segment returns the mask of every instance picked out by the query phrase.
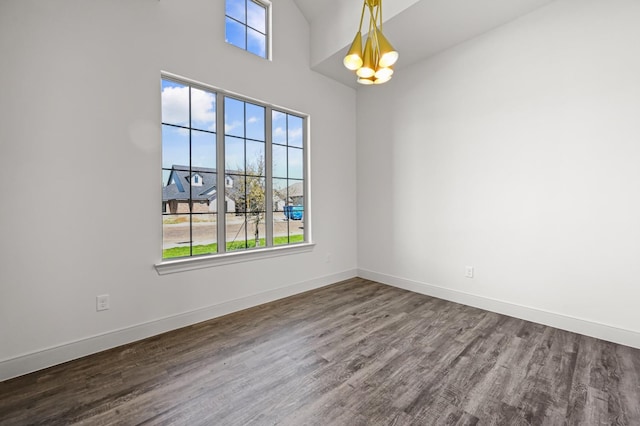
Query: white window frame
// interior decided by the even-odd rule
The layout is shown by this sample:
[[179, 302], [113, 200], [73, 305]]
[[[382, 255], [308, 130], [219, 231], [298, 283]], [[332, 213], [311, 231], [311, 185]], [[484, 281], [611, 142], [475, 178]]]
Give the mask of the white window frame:
[[[265, 247], [226, 252], [226, 236], [225, 197], [217, 197], [217, 229], [218, 253], [167, 259], [162, 259], [162, 244], [160, 254], [161, 261], [154, 265], [157, 272], [161, 275], [254, 260], [311, 251], [315, 245], [312, 239], [312, 230], [310, 166], [310, 118], [308, 114], [279, 106], [199, 82], [174, 74], [162, 71], [160, 80], [167, 79], [199, 89], [214, 92], [216, 96], [216, 120], [218, 124], [216, 134], [216, 170], [225, 170], [224, 98], [229, 97], [254, 104], [265, 108], [265, 197], [266, 201], [265, 224]], [[304, 242], [273, 246], [273, 217], [272, 138], [272, 110], [275, 110], [303, 118], [303, 169], [304, 191], [303, 205], [304, 217]], [[225, 188], [226, 173], [217, 172], [217, 188]]]

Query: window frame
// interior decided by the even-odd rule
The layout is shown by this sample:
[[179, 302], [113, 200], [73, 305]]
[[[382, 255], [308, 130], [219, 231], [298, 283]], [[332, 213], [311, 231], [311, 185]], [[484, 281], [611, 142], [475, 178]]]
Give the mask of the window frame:
[[[249, 50], [248, 45], [248, 30], [250, 29], [262, 34], [259, 30], [249, 25], [248, 22], [240, 22], [235, 18], [226, 14], [226, 5], [228, 0], [224, 0], [224, 5], [225, 9], [224, 13], [225, 21], [225, 43], [236, 48], [243, 50], [257, 57], [271, 61], [272, 59], [272, 3], [268, 0], [244, 0], [245, 4], [245, 21], [249, 21], [246, 14], [248, 2], [252, 2], [265, 8], [265, 56], [263, 57]], [[244, 26], [245, 40], [245, 47], [243, 48], [228, 41], [226, 30], [226, 21], [228, 18], [239, 24]]]
[[[228, 97], [260, 106], [265, 108], [265, 195], [266, 202], [265, 221], [265, 246], [239, 250], [227, 251], [226, 242], [226, 221], [225, 196], [217, 196], [216, 222], [217, 226], [217, 253], [171, 258], [163, 258], [164, 244], [161, 244], [160, 257], [161, 261], [153, 265], [160, 275], [266, 258], [310, 251], [313, 249], [312, 230], [310, 166], [310, 118], [309, 114], [283, 107], [167, 72], [161, 71], [160, 88], [164, 79], [194, 88], [215, 93], [216, 101], [216, 188], [222, 188], [225, 195], [226, 187], [226, 171], [225, 162], [224, 99]], [[304, 223], [303, 227], [304, 235], [303, 241], [274, 246], [273, 229], [273, 207], [272, 120], [273, 110], [302, 118], [303, 182], [304, 194], [303, 201]], [[160, 107], [160, 125], [162, 126], [162, 108]], [[162, 101], [162, 90], [160, 90], [160, 105]], [[220, 173], [220, 165], [225, 172]], [[162, 175], [162, 160], [160, 170]]]

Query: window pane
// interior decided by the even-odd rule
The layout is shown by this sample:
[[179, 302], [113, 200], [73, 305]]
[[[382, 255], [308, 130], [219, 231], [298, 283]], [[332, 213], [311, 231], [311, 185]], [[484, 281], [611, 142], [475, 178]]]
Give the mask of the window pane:
[[214, 212], [217, 210], [216, 193], [216, 173], [212, 173], [204, 172], [199, 169], [193, 168], [190, 179], [189, 179], [191, 187], [191, 198], [193, 201], [192, 213], [203, 213]]
[[217, 252], [217, 222], [215, 214], [194, 214], [192, 217], [192, 228], [193, 242], [192, 255], [209, 254]]
[[242, 200], [244, 196], [244, 189], [241, 193], [240, 177], [235, 175], [226, 175], [224, 180], [229, 180], [234, 183], [231, 185], [225, 185], [225, 213], [233, 213], [231, 214], [241, 213], [243, 208]]
[[265, 109], [266, 108], [248, 103], [246, 105], [246, 137], [250, 139], [261, 141], [265, 141]]
[[189, 126], [189, 87], [178, 83], [162, 79], [162, 92], [161, 96], [162, 102], [162, 123], [171, 124], [183, 126]]
[[299, 148], [294, 148], [290, 147], [288, 150], [288, 177], [292, 178], [303, 179], [303, 150]]
[[247, 230], [246, 225], [245, 214], [229, 213], [225, 215], [226, 227], [226, 250], [229, 251], [242, 250], [246, 249]]
[[286, 145], [287, 142], [286, 137], [286, 125], [287, 127], [286, 118], [286, 114], [275, 110], [272, 110], [272, 143]]
[[244, 102], [231, 98], [225, 96], [225, 135], [244, 137], [245, 121]]
[[272, 171], [273, 177], [278, 177], [287, 178], [287, 148], [283, 146], [277, 145], [272, 145]]
[[190, 256], [190, 215], [186, 214], [181, 215], [163, 215], [163, 258], [170, 258], [186, 256]]
[[212, 131], [216, 131], [216, 122], [215, 95], [214, 93], [194, 88], [191, 88], [191, 127], [202, 130]]
[[300, 219], [295, 219], [289, 222], [289, 243], [297, 243], [304, 242], [304, 217], [303, 212], [300, 212]]
[[273, 244], [276, 245], [288, 244], [289, 226], [288, 220], [284, 213], [287, 197], [288, 199], [287, 188], [287, 179], [272, 179], [273, 195]]
[[[231, 251], [254, 247], [258, 244], [260, 246], [264, 246], [265, 224], [265, 208], [266, 204], [265, 193], [265, 181], [264, 177], [251, 176], [233, 176], [236, 181], [233, 189], [227, 189], [227, 197], [234, 200], [227, 203], [228, 207], [226, 236], [227, 240], [227, 250]], [[235, 209], [235, 214], [230, 213], [232, 203]]]
[[289, 180], [287, 189], [288, 199], [287, 198], [288, 204], [285, 208], [285, 216], [289, 221], [289, 243], [304, 242], [304, 182], [301, 180]]
[[189, 130], [171, 126], [163, 125], [162, 128], [162, 168], [171, 169], [173, 165], [181, 165], [189, 167]]
[[245, 15], [246, 17], [245, 8], [245, 4], [246, 0], [226, 0], [226, 7], [225, 14], [243, 23], [246, 23]]
[[303, 119], [296, 116], [288, 115], [288, 145], [303, 148]]
[[247, 46], [246, 50], [257, 55], [261, 57], [266, 58], [266, 37], [265, 35], [250, 28], [247, 28]]
[[[224, 185], [225, 189], [230, 190], [231, 190], [237, 186], [238, 181], [238, 177], [235, 175], [225, 174], [224, 177]], [[225, 211], [236, 211], [234, 210], [229, 210], [225, 209]]]
[[279, 212], [283, 212], [288, 198], [287, 187], [287, 179], [272, 179], [273, 195], [273, 207], [274, 211]]
[[246, 50], [246, 26], [231, 19], [227, 17], [226, 20], [226, 41], [231, 44]]
[[289, 243], [289, 222], [285, 217], [283, 212], [274, 212], [273, 223], [273, 245], [284, 245]]
[[192, 167], [216, 169], [216, 134], [193, 130], [191, 134], [191, 151]]
[[280, 245], [300, 242], [304, 242], [304, 180], [273, 179], [274, 203], [273, 221], [274, 245]]
[[245, 161], [244, 152], [244, 140], [242, 139], [231, 137], [225, 137], [225, 169], [228, 171], [236, 171], [244, 173], [244, 165]]
[[264, 185], [264, 179], [253, 177], [247, 177], [246, 186], [246, 220], [247, 236], [246, 247], [249, 248], [265, 246], [265, 208]]
[[264, 176], [265, 174], [264, 162], [265, 154], [265, 144], [262, 142], [246, 141], [246, 173], [251, 175], [255, 175]]
[[262, 247], [266, 247], [265, 237], [266, 233], [265, 229], [264, 216], [264, 212], [260, 216], [260, 221], [256, 222], [255, 217], [249, 216], [247, 222], [247, 248]]
[[254, 216], [254, 220], [259, 222], [261, 219], [258, 214], [262, 214], [265, 210], [265, 182], [264, 178], [252, 176], [247, 176], [245, 179], [245, 191], [247, 202], [247, 214]]
[[287, 199], [287, 203], [292, 205], [299, 206], [304, 206], [304, 184], [302, 180], [294, 180], [290, 179], [288, 182], [287, 193], [288, 198]]
[[247, 3], [247, 24], [254, 29], [264, 34], [266, 33], [266, 8], [258, 3], [249, 0]]

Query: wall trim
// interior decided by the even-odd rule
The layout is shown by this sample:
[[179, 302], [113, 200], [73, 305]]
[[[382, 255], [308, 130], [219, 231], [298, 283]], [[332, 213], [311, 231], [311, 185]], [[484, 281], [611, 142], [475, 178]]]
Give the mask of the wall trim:
[[0, 381], [6, 380], [119, 346], [218, 317], [273, 301], [356, 277], [358, 272], [355, 268], [345, 271], [278, 288], [239, 298], [195, 310], [158, 319], [62, 344], [10, 358], [0, 361]]
[[472, 294], [395, 276], [385, 274], [365, 269], [358, 269], [358, 276], [363, 278], [410, 291], [458, 303], [517, 318], [596, 338], [640, 349], [640, 332], [621, 328], [590, 320], [512, 303], [500, 300]]
[[159, 275], [163, 275], [225, 265], [236, 263], [240, 263], [252, 260], [260, 260], [275, 257], [301, 253], [312, 251], [315, 245], [314, 243], [296, 243], [275, 247], [267, 247], [260, 249], [255, 248], [250, 250], [225, 253], [184, 258], [163, 261], [154, 265], [156, 270]]

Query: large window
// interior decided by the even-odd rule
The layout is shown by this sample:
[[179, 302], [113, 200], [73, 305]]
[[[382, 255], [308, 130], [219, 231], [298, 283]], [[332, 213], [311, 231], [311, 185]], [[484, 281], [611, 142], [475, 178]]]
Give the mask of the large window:
[[263, 58], [267, 58], [268, 46], [268, 24], [269, 6], [267, 2], [256, 0], [226, 0], [225, 22], [226, 40], [227, 42], [250, 52]]
[[306, 192], [306, 116], [287, 110], [229, 94], [221, 90], [163, 75], [162, 82], [162, 179], [163, 259], [259, 249], [308, 242], [309, 236], [305, 225], [308, 214], [308, 198]]

